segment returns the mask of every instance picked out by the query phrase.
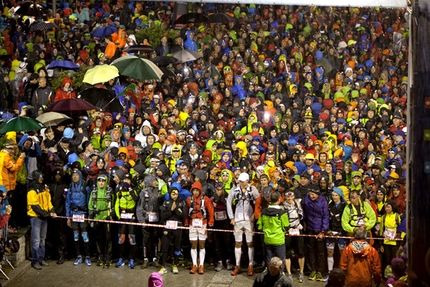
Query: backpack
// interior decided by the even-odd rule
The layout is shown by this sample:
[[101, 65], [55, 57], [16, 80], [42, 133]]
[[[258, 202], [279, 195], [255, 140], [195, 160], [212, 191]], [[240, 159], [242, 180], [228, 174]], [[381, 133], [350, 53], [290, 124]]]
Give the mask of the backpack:
[[[202, 214], [203, 218], [206, 218], [207, 214], [204, 203], [205, 199], [205, 198], [204, 194], [201, 198], [200, 207], [200, 211]], [[194, 206], [195, 202], [194, 203], [194, 198], [192, 195], [190, 199], [190, 204], [189, 215], [191, 218], [191, 214], [192, 216], [194, 210]]]

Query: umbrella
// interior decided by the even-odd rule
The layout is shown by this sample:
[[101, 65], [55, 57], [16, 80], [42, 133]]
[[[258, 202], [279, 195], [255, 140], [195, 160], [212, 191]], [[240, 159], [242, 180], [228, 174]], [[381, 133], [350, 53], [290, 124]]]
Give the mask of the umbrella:
[[166, 67], [160, 67], [160, 69], [163, 73], [163, 78], [168, 77], [174, 77], [176, 76], [174, 72], [168, 68]]
[[174, 57], [170, 56], [158, 56], [152, 59], [151, 60], [151, 61], [161, 67], [163, 66], [167, 66], [171, 64], [174, 64], [178, 62], [178, 59]]
[[45, 127], [42, 123], [37, 120], [30, 118], [22, 117], [18, 116], [20, 117], [13, 118], [4, 123], [0, 125], [0, 134], [4, 134], [10, 131], [17, 131], [15, 132], [22, 131], [39, 130]]
[[106, 36], [110, 35], [114, 33], [117, 33], [118, 31], [114, 26], [110, 25], [106, 26], [100, 27], [90, 32], [90, 33], [92, 36], [100, 38], [104, 38]]
[[22, 3], [20, 7], [15, 12], [15, 14], [21, 15], [32, 16], [40, 17], [45, 14], [48, 15], [50, 14], [50, 11], [46, 8], [41, 5], [36, 3], [32, 1], [28, 1], [30, 2], [26, 2]]
[[71, 120], [71, 118], [64, 114], [56, 112], [46, 112], [37, 117], [36, 120], [40, 121], [42, 123], [46, 126], [55, 126], [67, 120]]
[[106, 89], [100, 88], [90, 88], [85, 90], [80, 93], [80, 98], [87, 101], [92, 104], [97, 108], [102, 109], [109, 112], [116, 112], [123, 113], [124, 109], [119, 100], [114, 93]]
[[109, 82], [108, 81], [117, 77], [119, 77], [119, 73], [118, 69], [114, 66], [113, 66], [105, 64], [101, 65], [98, 65], [94, 67], [87, 70], [84, 76], [83, 82], [88, 83], [92, 85], [99, 83]]
[[186, 13], [177, 18], [174, 24], [180, 24], [197, 23], [210, 22], [210, 19], [205, 15], [201, 13]]
[[153, 80], [160, 81], [163, 73], [156, 64], [145, 58], [137, 56], [125, 56], [115, 60], [110, 64], [117, 67], [121, 75], [128, 76], [140, 80]]
[[76, 112], [89, 110], [96, 109], [96, 107], [92, 104], [84, 100], [71, 98], [72, 99], [67, 99], [61, 100], [53, 104], [51, 104], [48, 108], [49, 111], [52, 111], [66, 113]]
[[152, 46], [148, 45], [132, 45], [127, 47], [123, 50], [126, 52], [151, 52], [155, 50]]
[[33, 23], [30, 27], [30, 32], [37, 31], [42, 31], [50, 29], [58, 28], [58, 26], [50, 22], [36, 22], [38, 23]]
[[182, 63], [190, 61], [196, 60], [202, 57], [202, 54], [199, 53], [191, 50], [180, 50], [180, 51], [173, 53], [172, 56], [178, 59], [178, 61], [182, 62]]
[[47, 67], [47, 69], [54, 69], [56, 68], [66, 70], [76, 70], [80, 69], [80, 66], [71, 61], [65, 60], [59, 59], [61, 60], [55, 60], [50, 63]]
[[208, 17], [212, 23], [221, 23], [232, 22], [236, 20], [236, 19], [224, 13], [215, 13], [208, 16]]

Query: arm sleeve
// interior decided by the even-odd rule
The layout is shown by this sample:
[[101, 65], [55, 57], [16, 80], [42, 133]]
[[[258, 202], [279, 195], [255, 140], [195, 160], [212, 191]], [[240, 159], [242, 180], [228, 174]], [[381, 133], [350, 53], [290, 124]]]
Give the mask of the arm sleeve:
[[115, 203], [115, 213], [118, 219], [120, 218], [119, 205], [120, 198], [118, 197], [117, 196]]
[[228, 216], [230, 219], [234, 219], [234, 216], [232, 206], [235, 190], [231, 190], [227, 198], [227, 204], [226, 204]]
[[[143, 214], [144, 212], [142, 204], [142, 191], [139, 196], [139, 200], [138, 200], [136, 208], [136, 216], [139, 222], [144, 223], [145, 221], [144, 215]], [[163, 218], [164, 205], [160, 208], [161, 210], [161, 218]]]
[[380, 284], [382, 278], [381, 269], [381, 265], [378, 252], [373, 247], [373, 251], [371, 263], [371, 269], [373, 272], [373, 278], [378, 287], [379, 283]]
[[342, 215], [342, 217], [341, 221], [343, 229], [348, 233], [352, 234], [354, 232], [354, 228], [350, 225], [350, 217], [351, 219], [350, 209], [348, 205], [344, 208]]
[[264, 196], [260, 195], [257, 199], [255, 203], [254, 218], [258, 220], [260, 218], [262, 210], [262, 197]]
[[370, 205], [366, 202], [365, 201], [364, 205], [367, 218], [365, 225], [366, 225], [366, 230], [368, 231], [372, 229], [376, 222], [376, 217], [375, 213]]
[[69, 217], [71, 216], [71, 212], [70, 208], [71, 202], [70, 193], [71, 195], [70, 190], [69, 188], [69, 191], [67, 193], [65, 203], [66, 212], [66, 216]]
[[214, 223], [214, 209], [213, 205], [210, 200], [209, 197], [206, 196], [205, 199], [205, 205], [208, 211], [208, 225], [213, 225]]
[[330, 216], [327, 202], [324, 198], [324, 200], [323, 215], [322, 227], [322, 231], [326, 231], [330, 228], [329, 227]]
[[4, 167], [11, 172], [15, 172], [19, 171], [19, 170], [24, 162], [24, 158], [19, 157], [16, 162], [13, 159], [10, 155], [8, 155], [4, 162]]
[[342, 252], [341, 257], [339, 263], [339, 268], [343, 270], [345, 272], [347, 271], [348, 261], [349, 261], [348, 256], [349, 248], [351, 247], [347, 246]]

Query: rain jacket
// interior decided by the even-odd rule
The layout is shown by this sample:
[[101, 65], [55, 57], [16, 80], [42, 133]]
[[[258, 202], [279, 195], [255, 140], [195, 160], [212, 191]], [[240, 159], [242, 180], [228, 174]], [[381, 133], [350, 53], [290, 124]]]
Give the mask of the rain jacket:
[[329, 227], [329, 214], [327, 201], [324, 197], [320, 195], [315, 201], [312, 201], [308, 194], [303, 201], [303, 208], [304, 218], [306, 225], [307, 230], [316, 231], [316, 232], [327, 231]]
[[51, 196], [49, 190], [47, 186], [43, 184], [37, 184], [34, 180], [31, 185], [27, 194], [27, 215], [30, 217], [38, 217], [45, 218], [49, 217], [51, 212], [54, 212], [54, 208], [51, 201]]
[[66, 198], [66, 205], [65, 203], [66, 211], [66, 216], [70, 217], [75, 214], [87, 214], [88, 210], [89, 192], [86, 191], [82, 178], [82, 174], [79, 170], [75, 172], [79, 174], [79, 181], [75, 184], [73, 181], [70, 185]]
[[270, 205], [268, 208], [264, 209], [260, 218], [258, 219], [257, 224], [259, 230], [263, 230], [264, 234], [264, 242], [266, 245], [279, 246], [285, 244], [285, 235], [284, 235], [290, 224], [288, 218], [287, 212], [278, 205]]
[[159, 219], [160, 206], [162, 202], [162, 198], [159, 192], [157, 187], [152, 187], [152, 182], [157, 179], [155, 176], [149, 175], [144, 178], [145, 188], [141, 191], [139, 195], [139, 199], [136, 210], [136, 215], [139, 222], [143, 223], [150, 222], [152, 223], [157, 221], [149, 221], [150, 218], [148, 214], [152, 212], [157, 214]]
[[[230, 219], [235, 219], [236, 222], [245, 221], [250, 221], [254, 213], [254, 207], [255, 202], [259, 196], [259, 193], [256, 187], [252, 185], [249, 185], [245, 192], [242, 191], [239, 185], [231, 190], [227, 199], [227, 212]], [[233, 212], [233, 205], [236, 205], [235, 212]]]
[[90, 196], [88, 205], [89, 213], [89, 217], [92, 218], [102, 220], [108, 219], [113, 213], [113, 194], [112, 190], [108, 185], [108, 177], [105, 175], [99, 175], [97, 178], [104, 177], [106, 181], [105, 187], [102, 189], [97, 181], [97, 188], [92, 191]]
[[[54, 102], [57, 102], [61, 100], [73, 98], [76, 98], [76, 94], [71, 85], [72, 85], [72, 80], [69, 78], [64, 78], [62, 82], [61, 88], [57, 89], [55, 97]], [[70, 83], [70, 86], [68, 91], [64, 91], [64, 87], [66, 83]]]
[[359, 200], [359, 204], [360, 210], [359, 210], [361, 216], [360, 217], [355, 206], [349, 203], [344, 209], [342, 216], [342, 226], [344, 230], [348, 233], [352, 234], [355, 227], [358, 227], [358, 222], [362, 217], [365, 222], [366, 230], [369, 231], [372, 229], [376, 222], [376, 215], [369, 203]]
[[197, 45], [195, 41], [190, 38], [190, 34], [194, 32], [190, 30], [186, 33], [186, 39], [184, 43], [184, 45], [185, 49], [190, 50], [197, 52]]
[[13, 158], [6, 150], [2, 150], [0, 153], [0, 165], [1, 169], [0, 176], [0, 185], [1, 185], [5, 186], [8, 191], [11, 190], [15, 190], [16, 186], [16, 180], [17, 174], [21, 167], [24, 162], [24, 158], [19, 157], [16, 161]]
[[339, 266], [346, 274], [345, 286], [354, 287], [372, 287], [372, 275], [374, 279], [377, 287], [381, 280], [381, 268], [378, 251], [374, 248], [365, 240], [355, 240], [343, 250], [340, 261]]
[[188, 212], [188, 215], [185, 220], [185, 226], [192, 225], [192, 219], [203, 219], [203, 224], [207, 224], [211, 227], [214, 223], [214, 208], [212, 203], [209, 197], [202, 195], [202, 186], [200, 182], [194, 182], [191, 188], [191, 192], [194, 189], [199, 189], [200, 192], [198, 197], [194, 197], [193, 193], [188, 199], [187, 197], [186, 204]]

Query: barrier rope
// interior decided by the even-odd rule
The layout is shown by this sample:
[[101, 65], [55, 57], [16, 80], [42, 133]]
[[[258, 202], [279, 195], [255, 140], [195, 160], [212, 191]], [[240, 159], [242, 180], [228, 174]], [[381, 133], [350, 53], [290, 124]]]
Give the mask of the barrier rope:
[[[93, 219], [85, 218], [84, 220], [91, 222], [96, 222], [117, 224], [132, 225], [146, 227], [151, 227], [169, 229], [165, 225], [159, 224], [145, 223], [125, 221], [107, 220]], [[236, 231], [232, 230], [209, 228], [196, 228], [184, 226], [177, 226], [176, 229], [181, 229], [185, 230], [206, 229], [207, 231], [216, 232], [234, 233]], [[353, 237], [347, 236], [329, 235], [325, 234], [323, 238], [338, 239], [348, 239], [350, 240], [355, 238]], [[293, 235], [286, 232], [285, 236], [298, 237], [317, 237], [317, 234], [303, 234]], [[367, 240], [386, 240], [386, 238], [376, 237], [368, 237]], [[247, 231], [243, 231], [246, 233], [259, 234], [264, 234], [264, 232], [254, 231], [251, 232]], [[67, 219], [72, 219], [72, 217], [62, 216], [56, 216], [56, 218]], [[393, 239], [388, 239], [391, 241], [403, 241], [403, 238], [395, 238]]]

